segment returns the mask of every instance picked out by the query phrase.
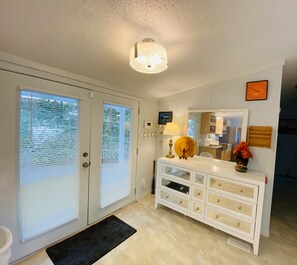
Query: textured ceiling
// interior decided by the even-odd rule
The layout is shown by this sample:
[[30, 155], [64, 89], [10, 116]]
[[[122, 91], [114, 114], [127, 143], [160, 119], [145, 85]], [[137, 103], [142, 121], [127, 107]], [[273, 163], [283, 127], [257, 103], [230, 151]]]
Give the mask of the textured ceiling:
[[[105, 82], [110, 84], [130, 94], [155, 98], [160, 98], [171, 95], [246, 72], [283, 59], [286, 61], [283, 86], [288, 89], [294, 87], [297, 82], [297, 50], [297, 0], [289, 0], [161, 0], [146, 1], [142, 0], [63, 0], [59, 1], [45, 0], [30, 0], [22, 1], [0, 0], [0, 51]], [[169, 67], [164, 73], [153, 75], [148, 75], [135, 72], [129, 65], [129, 55], [132, 44], [147, 37], [153, 38], [167, 49]]]

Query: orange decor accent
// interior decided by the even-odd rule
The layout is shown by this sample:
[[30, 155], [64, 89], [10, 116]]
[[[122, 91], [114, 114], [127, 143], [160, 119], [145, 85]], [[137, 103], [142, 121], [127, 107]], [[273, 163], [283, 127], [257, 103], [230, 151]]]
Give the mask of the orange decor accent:
[[267, 99], [268, 89], [268, 80], [262, 80], [260, 81], [247, 82], [246, 85], [246, 101], [262, 100], [266, 100]]

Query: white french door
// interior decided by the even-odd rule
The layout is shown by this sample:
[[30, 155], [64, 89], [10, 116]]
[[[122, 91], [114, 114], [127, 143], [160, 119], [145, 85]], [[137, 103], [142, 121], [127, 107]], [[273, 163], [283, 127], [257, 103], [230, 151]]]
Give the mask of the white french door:
[[[85, 118], [84, 111], [88, 111], [89, 99], [75, 98], [71, 92], [68, 97], [59, 93], [38, 91], [23, 87], [19, 92], [20, 125], [19, 134], [19, 208], [21, 239], [24, 242], [68, 223], [72, 225], [77, 222], [78, 229], [86, 225], [86, 208], [87, 171], [80, 166], [85, 157], [81, 155], [81, 151], [88, 151], [88, 146], [85, 140], [89, 129], [83, 130], [82, 124], [89, 127], [90, 120]], [[83, 97], [83, 90], [79, 95]]]
[[137, 138], [138, 116], [138, 102], [131, 100], [103, 94], [99, 93], [94, 93], [92, 109], [91, 152], [90, 180], [89, 215], [89, 223], [93, 223], [114, 211], [133, 201], [135, 196], [135, 182], [136, 160]]
[[0, 72], [1, 88], [0, 110], [1, 124], [6, 130], [2, 131], [1, 146], [5, 152], [1, 155], [0, 164], [1, 168], [0, 173], [0, 222], [11, 230], [13, 235], [12, 254], [11, 262], [23, 257], [87, 226], [88, 200], [88, 187], [89, 169], [81, 166], [84, 162], [88, 162], [89, 158], [83, 156], [83, 152], [89, 152], [90, 138], [90, 124], [91, 102], [89, 91], [71, 86], [1, 70]]
[[0, 163], [1, 168], [0, 175], [0, 220], [2, 225], [6, 225], [13, 233], [12, 262], [84, 228], [89, 224], [97, 221], [119, 208], [134, 200], [138, 102], [93, 92], [92, 99], [88, 90], [19, 74], [0, 70], [0, 76], [3, 96], [0, 100], [0, 116], [2, 125], [5, 129], [1, 140], [1, 147], [7, 151], [2, 153]]

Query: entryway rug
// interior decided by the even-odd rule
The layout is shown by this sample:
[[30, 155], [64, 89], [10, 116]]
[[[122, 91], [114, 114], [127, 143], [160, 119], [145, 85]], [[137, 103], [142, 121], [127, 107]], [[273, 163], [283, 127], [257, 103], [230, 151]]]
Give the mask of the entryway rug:
[[90, 265], [102, 257], [121, 243], [134, 234], [137, 230], [127, 224], [115, 216], [113, 215], [79, 233], [57, 244], [46, 249], [47, 254], [55, 265]]

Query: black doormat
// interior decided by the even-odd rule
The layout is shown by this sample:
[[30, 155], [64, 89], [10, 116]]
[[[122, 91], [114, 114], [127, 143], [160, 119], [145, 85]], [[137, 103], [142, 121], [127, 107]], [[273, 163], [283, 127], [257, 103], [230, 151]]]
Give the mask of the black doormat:
[[47, 254], [55, 265], [90, 265], [102, 257], [136, 232], [137, 230], [127, 224], [115, 216], [113, 215], [79, 233], [57, 244], [46, 249]]

